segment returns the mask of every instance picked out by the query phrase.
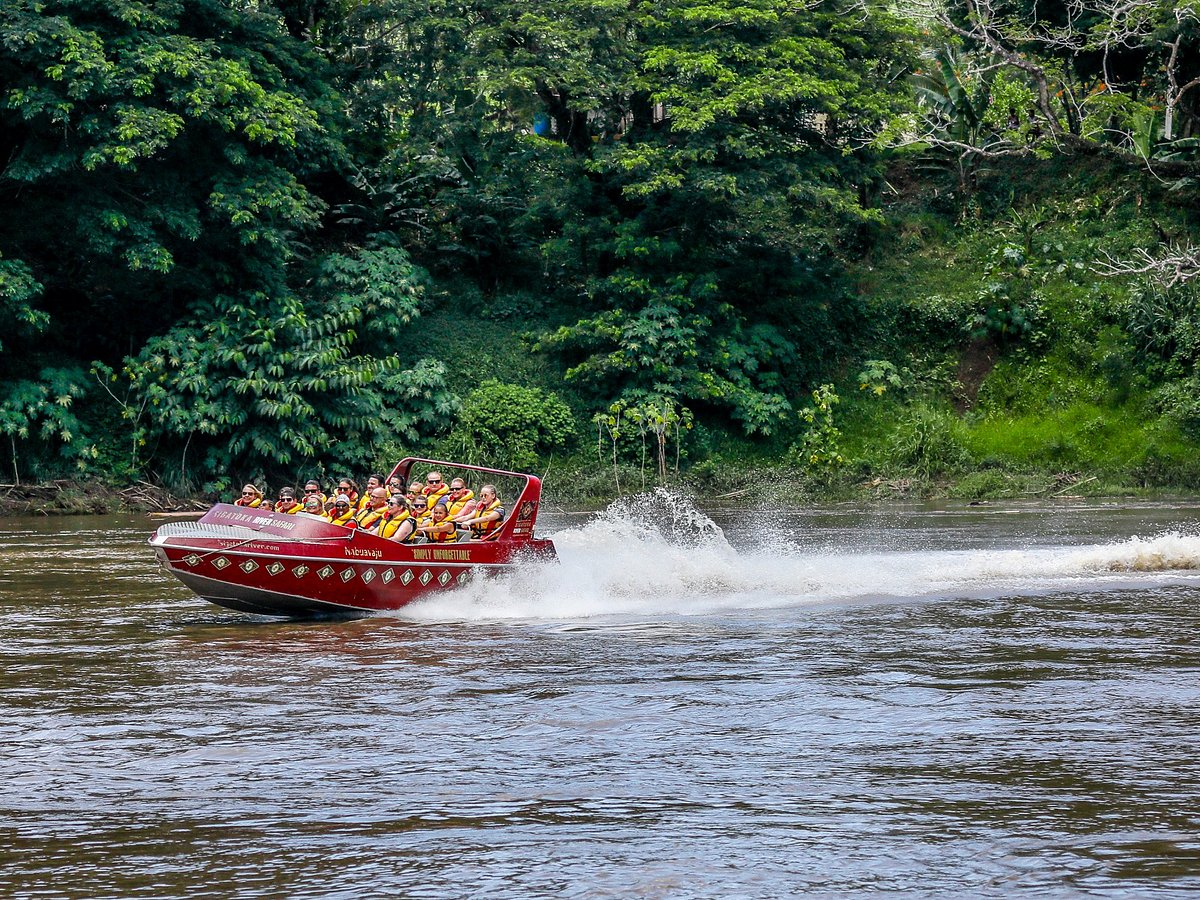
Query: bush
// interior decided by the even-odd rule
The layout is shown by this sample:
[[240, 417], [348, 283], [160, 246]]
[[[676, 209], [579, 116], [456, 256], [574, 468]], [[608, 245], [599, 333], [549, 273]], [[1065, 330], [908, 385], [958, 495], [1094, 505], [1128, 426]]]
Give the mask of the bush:
[[1014, 480], [1004, 472], [994, 469], [987, 470], [971, 472], [951, 488], [950, 496], [957, 499], [976, 500], [984, 500], [1010, 496], [1014, 493]]
[[450, 456], [470, 464], [484, 464], [524, 471], [536, 467], [540, 454], [567, 446], [576, 433], [575, 422], [570, 410], [556, 394], [490, 379], [483, 382], [466, 397], [461, 413], [445, 443]]
[[889, 462], [922, 477], [927, 477], [959, 471], [969, 462], [969, 456], [963, 442], [964, 425], [951, 411], [934, 408], [924, 404], [917, 404], [906, 410], [888, 441], [887, 456]]

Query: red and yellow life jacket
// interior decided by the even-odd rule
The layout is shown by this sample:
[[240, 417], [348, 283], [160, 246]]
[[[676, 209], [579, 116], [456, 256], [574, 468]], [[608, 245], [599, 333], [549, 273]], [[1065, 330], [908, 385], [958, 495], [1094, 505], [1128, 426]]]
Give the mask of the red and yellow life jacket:
[[436, 531], [425, 531], [424, 533], [428, 541], [437, 543], [452, 542], [457, 541], [457, 530], [453, 523], [447, 518], [439, 522], [434, 522], [430, 521], [425, 528], [450, 526], [448, 530]]
[[408, 510], [402, 510], [399, 514], [390, 517], [385, 514], [378, 526], [377, 534], [382, 538], [392, 539], [401, 525], [408, 520], [412, 518]]
[[449, 491], [448, 485], [443, 481], [434, 488], [428, 485], [421, 491], [427, 502], [428, 507], [431, 511]]
[[282, 501], [276, 503], [274, 508], [275, 512], [284, 514], [293, 515], [303, 510], [303, 505], [293, 500], [290, 506], [285, 507]]
[[378, 526], [380, 521], [386, 514], [386, 507], [379, 509], [373, 509], [369, 507], [357, 513], [355, 519], [359, 528], [365, 530], [374, 531]]
[[349, 528], [354, 528], [358, 527], [358, 523], [354, 520], [354, 511], [352, 506], [345, 514], [339, 517], [335, 512], [328, 513], [327, 515], [331, 524], [338, 525]]
[[482, 522], [473, 522], [470, 527], [477, 538], [486, 538], [502, 526], [505, 511], [500, 501], [497, 497], [492, 503], [485, 507], [481, 503], [473, 512], [474, 517], [485, 515], [495, 511], [501, 513], [498, 519]]
[[248, 502], [240, 498], [235, 502], [235, 505], [247, 508], [259, 508], [262, 506], [264, 499], [261, 495], [254, 500], [250, 502]]
[[461, 497], [446, 504], [448, 511], [448, 518], [453, 518], [457, 515], [462, 512], [466, 505], [474, 499], [473, 491], [467, 490]]

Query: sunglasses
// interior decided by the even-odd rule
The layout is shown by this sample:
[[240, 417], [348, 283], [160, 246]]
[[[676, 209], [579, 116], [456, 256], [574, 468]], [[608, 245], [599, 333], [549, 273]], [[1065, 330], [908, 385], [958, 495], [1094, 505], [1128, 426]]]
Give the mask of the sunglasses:
[[241, 495], [244, 496], [255, 496], [255, 492], [249, 491], [243, 491]]
[[280, 500], [292, 500], [295, 498], [291, 495], [282, 494], [277, 498]]
[[334, 508], [343, 509], [347, 509], [349, 508], [348, 504], [344, 503], [336, 503]]
[[440, 479], [428, 479], [427, 482], [429, 484], [439, 484], [441, 483]]
[[320, 488], [305, 488], [305, 493], [319, 493]]

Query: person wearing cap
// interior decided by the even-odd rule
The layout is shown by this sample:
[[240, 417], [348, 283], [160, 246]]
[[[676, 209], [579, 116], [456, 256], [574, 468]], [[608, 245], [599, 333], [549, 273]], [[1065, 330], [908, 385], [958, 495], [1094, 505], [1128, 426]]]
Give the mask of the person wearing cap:
[[275, 512], [286, 514], [293, 515], [303, 510], [303, 506], [296, 500], [294, 488], [290, 486], [286, 486], [281, 488], [276, 502], [274, 508]]
[[349, 496], [341, 493], [335, 496], [331, 511], [328, 514], [329, 521], [333, 524], [349, 528], [357, 528], [357, 523], [354, 517], [355, 512]]
[[253, 484], [248, 483], [244, 485], [239, 499], [235, 501], [235, 505], [248, 508], [261, 508], [265, 499], [262, 491]]

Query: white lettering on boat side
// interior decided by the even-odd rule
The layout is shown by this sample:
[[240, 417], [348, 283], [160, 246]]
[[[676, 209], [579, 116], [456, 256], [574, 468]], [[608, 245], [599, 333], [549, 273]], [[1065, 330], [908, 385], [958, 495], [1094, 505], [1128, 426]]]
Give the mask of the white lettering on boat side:
[[296, 527], [297, 521], [284, 521], [268, 516], [256, 515], [239, 512], [230, 512], [222, 510], [213, 515], [213, 519], [226, 522], [247, 523], [274, 528], [285, 531], [293, 531]]

